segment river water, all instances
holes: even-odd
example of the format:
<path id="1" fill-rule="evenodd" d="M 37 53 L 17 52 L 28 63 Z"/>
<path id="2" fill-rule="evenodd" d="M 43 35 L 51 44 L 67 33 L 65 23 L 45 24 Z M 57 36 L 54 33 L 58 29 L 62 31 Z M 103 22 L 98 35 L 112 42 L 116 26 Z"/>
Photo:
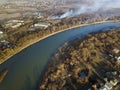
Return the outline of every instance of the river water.
<path id="1" fill-rule="evenodd" d="M 89 25 L 76 28 L 66 31 L 59 33 L 55 35 L 49 37 L 41 41 L 30 46 L 19 53 L 15 55 L 7 61 L 1 65 L 0 66 L 0 71 L 5 68 L 8 67 L 9 71 L 7 75 L 3 81 L 0 85 L 0 90 L 35 90 L 38 88 L 37 86 L 40 79 L 41 74 L 43 69 L 44 69 L 46 64 L 52 55 L 56 52 L 58 48 L 66 42 L 76 38 L 79 37 L 81 37 L 87 35 L 88 33 L 101 31 L 102 30 L 111 30 L 106 28 L 113 28 L 120 27 L 120 22 L 108 22 L 106 23 L 99 24 L 93 25 Z"/>

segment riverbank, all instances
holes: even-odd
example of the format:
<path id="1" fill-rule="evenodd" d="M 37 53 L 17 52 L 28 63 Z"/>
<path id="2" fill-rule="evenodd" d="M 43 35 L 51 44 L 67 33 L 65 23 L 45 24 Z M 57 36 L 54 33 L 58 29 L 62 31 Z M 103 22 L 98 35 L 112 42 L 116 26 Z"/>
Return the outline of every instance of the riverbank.
<path id="1" fill-rule="evenodd" d="M 75 28 L 83 26 L 85 26 L 93 24 L 97 24 L 109 22 L 120 22 L 119 20 L 117 21 L 112 20 L 110 21 L 104 21 L 96 22 L 88 24 L 82 24 L 68 28 L 55 32 L 52 33 L 48 35 L 41 38 L 39 38 L 35 37 L 35 38 L 24 43 L 24 46 L 18 47 L 17 48 L 12 54 L 8 55 L 7 54 L 4 58 L 3 56 L 3 60 L 1 60 L 0 64 L 4 63 L 6 61 L 13 56 L 26 48 L 42 40 L 54 35 L 58 33 L 62 33 L 61 32 L 69 30 Z"/>

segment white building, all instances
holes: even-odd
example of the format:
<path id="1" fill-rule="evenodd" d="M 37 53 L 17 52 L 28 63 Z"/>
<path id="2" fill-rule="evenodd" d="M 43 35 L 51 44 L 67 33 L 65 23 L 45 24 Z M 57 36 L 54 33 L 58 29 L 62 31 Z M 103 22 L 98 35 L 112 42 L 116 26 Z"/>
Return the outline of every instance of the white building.
<path id="1" fill-rule="evenodd" d="M 45 29 L 49 27 L 50 25 L 50 23 L 49 23 L 40 22 L 36 23 L 30 26 L 29 31 L 36 31 L 38 29 Z"/>
<path id="2" fill-rule="evenodd" d="M 3 31 L 0 31 L 0 39 L 4 37 Z"/>
<path id="3" fill-rule="evenodd" d="M 22 24 L 22 23 L 18 23 L 10 27 L 15 28 L 19 27 L 24 24 Z"/>
<path id="4" fill-rule="evenodd" d="M 35 23 L 32 27 L 45 28 L 46 28 L 51 25 L 49 23 L 45 23 L 37 22 L 39 23 Z"/>
<path id="5" fill-rule="evenodd" d="M 107 90 L 110 90 L 114 87 L 109 83 L 108 82 L 105 84 L 105 88 L 107 88 Z"/>
<path id="6" fill-rule="evenodd" d="M 110 83 L 114 86 L 116 86 L 118 82 L 118 80 L 116 79 L 112 79 L 114 80 L 110 80 Z"/>
<path id="7" fill-rule="evenodd" d="M 116 48 L 112 50 L 114 51 L 113 52 L 117 54 L 117 52 L 118 54 L 120 50 Z"/>
<path id="8" fill-rule="evenodd" d="M 117 62 L 120 63 L 120 56 L 118 57 L 117 58 Z"/>
<path id="9" fill-rule="evenodd" d="M 0 34 L 3 34 L 3 31 L 0 31 Z"/>
<path id="10" fill-rule="evenodd" d="M 11 20 L 7 22 L 6 22 L 4 26 L 6 27 L 4 28 L 11 28 L 9 27 L 13 28 L 16 28 L 22 26 L 20 25 L 24 25 L 24 21 L 22 20 Z"/>
<path id="11" fill-rule="evenodd" d="M 100 90 L 109 90 L 104 86 L 103 86 L 98 89 Z"/>
<path id="12" fill-rule="evenodd" d="M 24 23 L 24 21 L 22 20 L 9 20 L 8 23 Z"/>

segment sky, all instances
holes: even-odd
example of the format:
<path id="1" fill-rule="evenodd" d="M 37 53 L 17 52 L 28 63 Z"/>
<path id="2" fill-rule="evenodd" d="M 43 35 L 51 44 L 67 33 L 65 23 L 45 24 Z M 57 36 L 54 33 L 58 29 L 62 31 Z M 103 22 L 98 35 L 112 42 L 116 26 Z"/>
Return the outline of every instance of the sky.
<path id="1" fill-rule="evenodd" d="M 95 1 L 95 5 L 96 3 L 99 7 L 100 4 L 101 7 L 114 8 L 120 8 L 120 0 L 93 0 Z"/>
<path id="2" fill-rule="evenodd" d="M 85 4 L 86 3 L 87 6 L 88 4 L 92 6 L 93 5 L 94 6 L 94 5 L 98 5 L 98 8 L 99 6 L 105 6 L 105 7 L 109 7 L 109 8 L 120 8 L 120 0 L 64 0 L 64 1 L 69 1 L 70 2 L 78 1 L 81 4 L 83 3 Z M 0 2 L 3 2 L 3 1 L 20 1 L 20 0 L 0 0 Z M 21 0 L 21 1 L 31 1 L 31 0 Z M 41 1 L 41 0 L 36 0 L 36 1 Z M 44 0 L 45 2 L 46 0 Z M 48 1 L 48 0 L 47 0 Z M 56 0 L 55 0 L 56 1 Z"/>
<path id="3" fill-rule="evenodd" d="M 69 2 L 75 2 L 75 1 L 78 1 L 78 3 L 77 4 L 80 4 L 80 7 L 79 8 L 81 8 L 81 7 L 85 9 L 86 8 L 86 9 L 97 10 L 104 8 L 104 9 L 111 9 L 111 8 L 120 8 L 120 0 L 64 0 L 66 2 L 69 1 Z M 4 2 L 4 1 L 33 1 L 33 0 L 0 0 L 0 2 Z M 41 1 L 41 0 L 35 0 L 35 1 Z M 48 1 L 48 0 L 44 0 L 44 1 Z M 59 2 L 60 0 L 58 0 Z M 56 1 L 56 0 L 55 0 Z M 61 0 L 62 1 L 62 0 Z"/>
<path id="4" fill-rule="evenodd" d="M 98 7 L 102 7 L 115 8 L 120 8 L 120 0 L 75 0 L 76 1 L 78 1 L 82 6 L 82 2 L 84 6 L 85 4 L 87 6 L 88 5 L 92 7 L 96 7 L 94 6 Z M 73 2 L 71 1 L 75 1 L 74 0 L 70 0 L 69 1 Z"/>

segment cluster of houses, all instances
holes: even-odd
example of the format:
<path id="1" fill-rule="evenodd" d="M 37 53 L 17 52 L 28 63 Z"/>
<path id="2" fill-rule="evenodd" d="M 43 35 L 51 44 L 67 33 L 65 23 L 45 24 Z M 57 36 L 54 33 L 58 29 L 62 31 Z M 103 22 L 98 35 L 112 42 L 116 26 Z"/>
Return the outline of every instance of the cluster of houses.
<path id="1" fill-rule="evenodd" d="M 113 48 L 113 52 L 116 54 L 115 57 L 116 60 L 119 64 L 120 62 L 120 56 L 119 52 L 120 54 L 120 50 L 116 48 L 114 50 Z"/>
<path id="2" fill-rule="evenodd" d="M 45 29 L 49 26 L 51 25 L 48 23 L 39 22 L 34 24 L 31 26 L 34 27 L 38 28 L 36 27 L 40 28 L 44 28 Z"/>
<path id="3" fill-rule="evenodd" d="M 105 52 L 106 56 L 109 57 L 111 58 L 109 59 L 114 59 L 111 61 L 115 62 L 120 63 L 120 47 L 115 47 L 111 45 L 107 45 Z M 119 43 L 120 43 L 120 42 L 119 41 Z"/>
<path id="4" fill-rule="evenodd" d="M 109 71 L 111 72 L 106 72 L 104 77 L 103 80 L 104 81 L 98 80 L 94 80 L 94 79 L 91 81 L 89 81 L 93 84 L 91 85 L 92 87 L 87 90 L 114 90 L 112 89 L 116 87 L 117 88 L 120 86 L 118 85 L 120 82 L 120 72 L 114 71 Z"/>
<path id="5" fill-rule="evenodd" d="M 103 73 L 105 74 L 102 76 L 100 77 L 102 77 L 102 81 L 99 82 L 98 80 L 96 83 L 92 84 L 92 88 L 88 89 L 89 90 L 113 90 L 115 89 L 113 88 L 118 88 L 114 90 L 119 90 L 120 90 L 120 70 L 113 70 L 115 71 L 110 70 L 112 71 L 107 72 L 109 71 Z M 120 64 L 120 50 L 117 48 L 111 48 L 111 50 L 109 49 L 106 50 L 107 53 L 106 53 L 108 57 L 110 57 L 113 62 Z"/>
<path id="6" fill-rule="evenodd" d="M 117 63 L 120 63 L 120 50 L 118 48 L 114 48 L 112 51 L 108 51 L 107 54 L 110 56 L 108 57 L 114 58 Z"/>
<path id="7" fill-rule="evenodd" d="M 7 28 L 17 28 L 23 25 L 24 25 L 24 21 L 22 20 L 10 20 L 4 24 L 4 27 Z"/>
<path id="8" fill-rule="evenodd" d="M 109 71 L 111 72 L 106 72 L 105 76 L 106 74 L 106 77 L 104 78 L 105 84 L 101 87 L 98 89 L 100 90 L 112 90 L 114 86 L 115 87 L 120 81 L 120 71 Z M 107 55 L 112 58 L 113 58 L 114 62 L 118 63 L 119 65 L 120 61 L 120 50 L 118 48 L 114 48 L 111 50 L 108 49 L 107 51 Z"/>
<path id="9" fill-rule="evenodd" d="M 114 71 L 109 71 L 111 72 L 107 72 L 105 73 L 106 77 L 104 77 L 105 84 L 98 89 L 100 90 L 112 90 L 113 88 L 113 87 L 117 86 L 117 85 L 120 81 L 120 72 Z"/>

